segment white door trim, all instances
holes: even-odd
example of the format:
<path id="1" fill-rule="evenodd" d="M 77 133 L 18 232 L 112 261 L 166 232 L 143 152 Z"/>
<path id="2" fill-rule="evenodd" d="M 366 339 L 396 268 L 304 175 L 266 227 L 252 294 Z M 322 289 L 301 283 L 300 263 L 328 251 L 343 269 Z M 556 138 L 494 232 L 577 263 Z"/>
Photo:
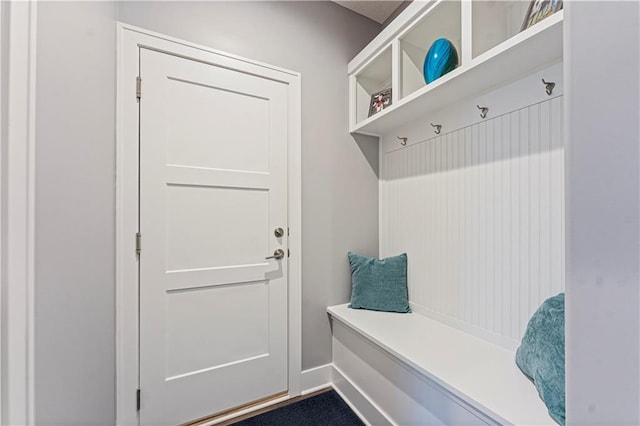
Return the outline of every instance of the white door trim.
<path id="1" fill-rule="evenodd" d="M 34 423 L 34 317 L 35 191 L 35 128 L 36 44 L 37 3 L 33 1 L 19 2 L 2 2 L 1 9 L 2 68 L 0 74 L 2 89 L 1 126 L 1 150 L 0 181 L 1 191 L 0 216 L 2 243 L 0 253 L 1 290 L 0 294 L 2 331 L 1 340 L 1 424 L 30 425 Z"/>
<path id="2" fill-rule="evenodd" d="M 139 46 L 179 56 L 216 64 L 262 76 L 288 84 L 289 105 L 288 154 L 288 209 L 290 233 L 289 240 L 289 296 L 288 377 L 289 397 L 298 396 L 301 390 L 301 172 L 301 75 L 297 73 L 122 23 L 118 23 L 117 106 L 116 205 L 116 300 L 117 425 L 134 425 L 139 423 L 135 395 L 138 384 L 138 271 L 135 250 L 135 235 L 138 230 L 138 105 L 136 98 L 136 78 L 139 71 L 138 50 Z"/>

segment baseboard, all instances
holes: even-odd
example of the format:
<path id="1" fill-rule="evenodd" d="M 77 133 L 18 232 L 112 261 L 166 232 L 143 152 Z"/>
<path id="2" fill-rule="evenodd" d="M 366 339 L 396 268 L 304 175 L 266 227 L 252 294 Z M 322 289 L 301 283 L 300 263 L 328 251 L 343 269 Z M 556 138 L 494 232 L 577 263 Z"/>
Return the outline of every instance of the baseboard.
<path id="1" fill-rule="evenodd" d="M 335 365 L 331 365 L 331 377 L 332 385 L 335 390 L 357 415 L 368 425 L 382 426 L 395 425 L 389 418 L 374 402 L 370 400 L 364 392 L 356 385 Z"/>
<path id="2" fill-rule="evenodd" d="M 301 372 L 301 395 L 304 395 L 315 392 L 324 388 L 332 387 L 332 381 L 331 370 L 332 364 L 327 364 L 303 371 Z"/>
<path id="3" fill-rule="evenodd" d="M 268 411 L 271 407 L 276 408 L 281 405 L 289 403 L 318 391 L 328 388 L 333 388 L 366 425 L 389 426 L 394 424 L 380 408 L 366 396 L 364 392 L 356 385 L 337 367 L 333 364 L 328 364 L 306 370 L 301 373 L 301 397 L 284 396 L 277 398 L 223 415 L 210 420 L 197 423 L 198 426 L 225 425 L 230 422 L 234 422 L 246 415 L 253 415 L 260 412 Z"/>

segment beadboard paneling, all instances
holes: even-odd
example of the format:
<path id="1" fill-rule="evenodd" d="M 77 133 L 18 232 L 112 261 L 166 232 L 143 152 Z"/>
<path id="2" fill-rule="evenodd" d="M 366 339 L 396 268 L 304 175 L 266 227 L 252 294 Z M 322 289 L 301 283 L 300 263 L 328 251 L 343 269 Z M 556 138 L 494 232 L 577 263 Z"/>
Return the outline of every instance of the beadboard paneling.
<path id="1" fill-rule="evenodd" d="M 564 290 L 564 158 L 562 138 L 562 96 L 560 96 L 444 134 L 382 154 L 381 187 L 381 257 L 408 252 L 409 297 L 416 309 L 472 331 L 510 347 L 520 340 L 529 318 L 543 300 Z"/>

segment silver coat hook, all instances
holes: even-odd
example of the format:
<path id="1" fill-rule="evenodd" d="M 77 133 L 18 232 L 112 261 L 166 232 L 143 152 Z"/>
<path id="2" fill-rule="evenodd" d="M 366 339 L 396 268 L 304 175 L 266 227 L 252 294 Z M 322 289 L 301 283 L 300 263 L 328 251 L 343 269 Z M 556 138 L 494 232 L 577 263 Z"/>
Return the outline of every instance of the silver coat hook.
<path id="1" fill-rule="evenodd" d="M 397 139 L 400 140 L 400 144 L 403 146 L 406 146 L 408 138 L 407 137 L 403 137 L 397 136 Z"/>
<path id="2" fill-rule="evenodd" d="M 547 95 L 551 96 L 554 88 L 555 88 L 555 82 L 548 82 L 543 79 L 542 78 L 542 82 L 545 86 Z"/>
<path id="3" fill-rule="evenodd" d="M 484 117 L 485 119 L 489 110 L 489 108 L 487 107 L 482 107 L 478 105 L 477 104 L 477 108 L 481 111 L 480 113 L 480 117 L 484 119 Z"/>
<path id="4" fill-rule="evenodd" d="M 440 134 L 441 132 L 442 125 L 438 124 L 435 124 L 431 123 L 431 125 L 435 130 L 434 129 L 435 134 Z"/>

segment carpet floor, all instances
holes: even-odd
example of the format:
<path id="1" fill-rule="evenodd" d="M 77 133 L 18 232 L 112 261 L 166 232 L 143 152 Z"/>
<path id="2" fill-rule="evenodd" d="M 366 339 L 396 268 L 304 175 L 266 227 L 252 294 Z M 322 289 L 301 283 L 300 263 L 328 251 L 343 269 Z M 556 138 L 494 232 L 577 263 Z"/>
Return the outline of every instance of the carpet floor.
<path id="1" fill-rule="evenodd" d="M 359 418 L 333 389 L 323 393 L 265 413 L 256 416 L 233 424 L 236 426 L 265 426 L 281 425 L 328 426 L 363 426 L 364 424 Z"/>

